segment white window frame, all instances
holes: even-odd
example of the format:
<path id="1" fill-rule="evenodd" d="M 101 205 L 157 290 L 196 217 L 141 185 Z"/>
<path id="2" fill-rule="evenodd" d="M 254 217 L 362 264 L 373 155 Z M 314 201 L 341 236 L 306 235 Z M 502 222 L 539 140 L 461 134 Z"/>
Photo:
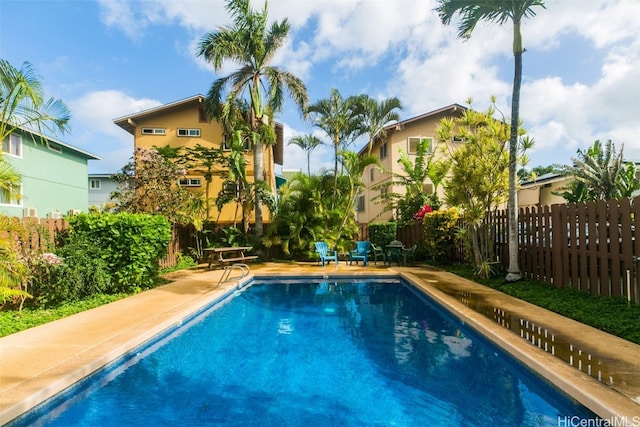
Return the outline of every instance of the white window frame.
<path id="1" fill-rule="evenodd" d="M 89 182 L 89 186 L 90 190 L 100 190 L 101 188 L 101 179 L 97 178 L 91 178 Z M 96 185 L 93 184 L 98 184 Z"/>
<path id="2" fill-rule="evenodd" d="M 22 194 L 23 196 L 23 188 L 22 184 L 20 184 L 19 195 L 18 197 L 12 198 L 8 200 L 5 200 L 3 196 L 0 195 L 0 206 L 15 207 L 22 207 L 23 205 L 22 201 L 23 199 Z"/>
<path id="3" fill-rule="evenodd" d="M 3 141 L 2 148 L 2 152 L 10 156 L 18 158 L 22 158 L 22 152 L 23 154 L 22 145 L 22 138 L 19 134 L 12 133 L 6 137 Z M 5 142 L 7 145 L 8 151 L 5 150 Z"/>
<path id="4" fill-rule="evenodd" d="M 144 128 L 141 128 L 141 134 L 144 135 L 166 135 L 166 129 L 164 128 L 142 127 Z"/>
<path id="5" fill-rule="evenodd" d="M 429 137 L 408 137 L 407 142 L 407 153 L 413 155 L 417 154 L 417 146 L 425 140 L 430 140 L 429 148 L 427 151 L 429 154 L 433 152 L 433 138 Z"/>
<path id="6" fill-rule="evenodd" d="M 178 128 L 176 132 L 178 137 L 200 137 L 201 135 L 200 129 L 196 128 Z"/>
<path id="7" fill-rule="evenodd" d="M 199 178 L 183 178 L 179 180 L 179 185 L 182 187 L 201 187 L 202 185 L 202 180 Z"/>
<path id="8" fill-rule="evenodd" d="M 379 154 L 380 152 L 380 158 L 381 160 L 386 158 L 387 156 L 388 158 L 388 147 L 387 142 L 385 142 L 381 144 Z"/>

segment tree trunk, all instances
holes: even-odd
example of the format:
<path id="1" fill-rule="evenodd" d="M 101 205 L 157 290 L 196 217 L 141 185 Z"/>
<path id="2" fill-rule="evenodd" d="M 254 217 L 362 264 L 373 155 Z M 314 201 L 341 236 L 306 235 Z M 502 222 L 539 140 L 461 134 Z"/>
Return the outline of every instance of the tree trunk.
<path id="1" fill-rule="evenodd" d="M 264 153 L 264 148 L 261 140 L 258 143 L 254 145 L 254 179 L 255 187 L 254 185 L 255 197 L 255 233 L 258 238 L 262 236 L 263 232 L 262 202 L 258 182 L 263 181 L 264 167 L 263 169 Z"/>
<path id="2" fill-rule="evenodd" d="M 512 102 L 511 125 L 509 147 L 509 186 L 508 209 L 508 243 L 509 263 L 507 273 L 505 280 L 510 281 L 516 281 L 521 279 L 521 273 L 518 262 L 518 215 L 517 192 L 516 180 L 517 178 L 517 155 L 518 141 L 519 119 L 519 104 L 522 70 L 522 49 L 515 49 L 514 45 L 514 64 L 515 62 Z"/>

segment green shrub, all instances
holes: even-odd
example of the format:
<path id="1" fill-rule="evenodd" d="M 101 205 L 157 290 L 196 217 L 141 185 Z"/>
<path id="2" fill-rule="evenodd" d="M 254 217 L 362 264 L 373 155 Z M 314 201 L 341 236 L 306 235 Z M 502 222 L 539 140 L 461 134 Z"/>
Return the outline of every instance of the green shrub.
<path id="1" fill-rule="evenodd" d="M 81 236 L 97 248 L 97 256 L 105 262 L 106 270 L 111 277 L 114 292 L 132 292 L 153 286 L 158 276 L 159 268 L 159 260 L 166 255 L 171 238 L 171 227 L 167 219 L 158 215 L 123 213 L 113 214 L 109 213 L 97 214 L 81 214 L 70 218 L 71 234 L 71 239 Z"/>
<path id="2" fill-rule="evenodd" d="M 455 247 L 456 231 L 458 219 L 458 212 L 454 209 L 448 209 L 446 210 L 434 211 L 424 215 L 423 221 L 424 229 L 424 247 L 428 257 L 437 262 L 450 262 L 452 259 L 453 251 Z"/>
<path id="3" fill-rule="evenodd" d="M 396 239 L 396 230 L 397 224 L 394 222 L 387 222 L 385 223 L 379 223 L 369 224 L 368 229 L 369 241 L 373 244 L 380 247 L 384 247 L 392 241 Z"/>

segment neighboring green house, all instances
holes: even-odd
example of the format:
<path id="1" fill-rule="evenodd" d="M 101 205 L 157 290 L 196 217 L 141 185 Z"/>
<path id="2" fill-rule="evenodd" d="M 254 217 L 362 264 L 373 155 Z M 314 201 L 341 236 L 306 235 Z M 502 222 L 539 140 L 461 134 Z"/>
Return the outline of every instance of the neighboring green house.
<path id="1" fill-rule="evenodd" d="M 111 194 L 118 189 L 118 184 L 113 178 L 113 174 L 88 174 L 88 207 L 96 207 L 101 210 L 107 208 L 109 204 L 113 204 L 116 203 L 111 200 Z"/>
<path id="2" fill-rule="evenodd" d="M 58 218 L 68 214 L 88 210 L 88 160 L 100 160 L 99 157 L 52 138 L 24 129 L 19 129 L 3 140 L 2 149 L 3 158 L 13 165 L 22 176 L 21 199 L 8 200 L 0 195 L 0 212 L 10 216 L 48 218 Z"/>

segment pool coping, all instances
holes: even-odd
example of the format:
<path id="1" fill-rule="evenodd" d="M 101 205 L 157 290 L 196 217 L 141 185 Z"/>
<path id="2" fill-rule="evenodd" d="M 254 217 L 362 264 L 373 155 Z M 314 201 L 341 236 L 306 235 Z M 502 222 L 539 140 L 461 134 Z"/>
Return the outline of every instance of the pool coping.
<path id="1" fill-rule="evenodd" d="M 174 282 L 73 316 L 0 338 L 0 425 L 4 425 L 116 359 L 171 328 L 179 327 L 185 320 L 235 291 L 238 283 L 232 282 L 216 286 L 223 270 L 197 271 L 178 274 Z M 640 404 L 539 349 L 434 286 L 435 282 L 455 281 L 456 285 L 474 288 L 480 286 L 484 292 L 494 292 L 503 300 L 516 299 L 451 274 L 426 267 L 357 267 L 343 265 L 327 268 L 311 265 L 264 264 L 253 266 L 253 272 L 242 281 L 244 285 L 256 277 L 312 277 L 316 279 L 337 279 L 343 277 L 401 277 L 441 304 L 454 315 L 595 413 L 605 419 L 636 419 L 640 413 Z M 599 345 L 623 346 L 638 355 L 630 361 L 636 372 L 640 370 L 640 346 L 631 343 L 529 304 L 517 300 L 523 309 L 530 310 L 537 316 L 553 317 L 557 323 L 570 324 L 572 332 L 578 330 L 586 336 L 597 336 Z"/>

